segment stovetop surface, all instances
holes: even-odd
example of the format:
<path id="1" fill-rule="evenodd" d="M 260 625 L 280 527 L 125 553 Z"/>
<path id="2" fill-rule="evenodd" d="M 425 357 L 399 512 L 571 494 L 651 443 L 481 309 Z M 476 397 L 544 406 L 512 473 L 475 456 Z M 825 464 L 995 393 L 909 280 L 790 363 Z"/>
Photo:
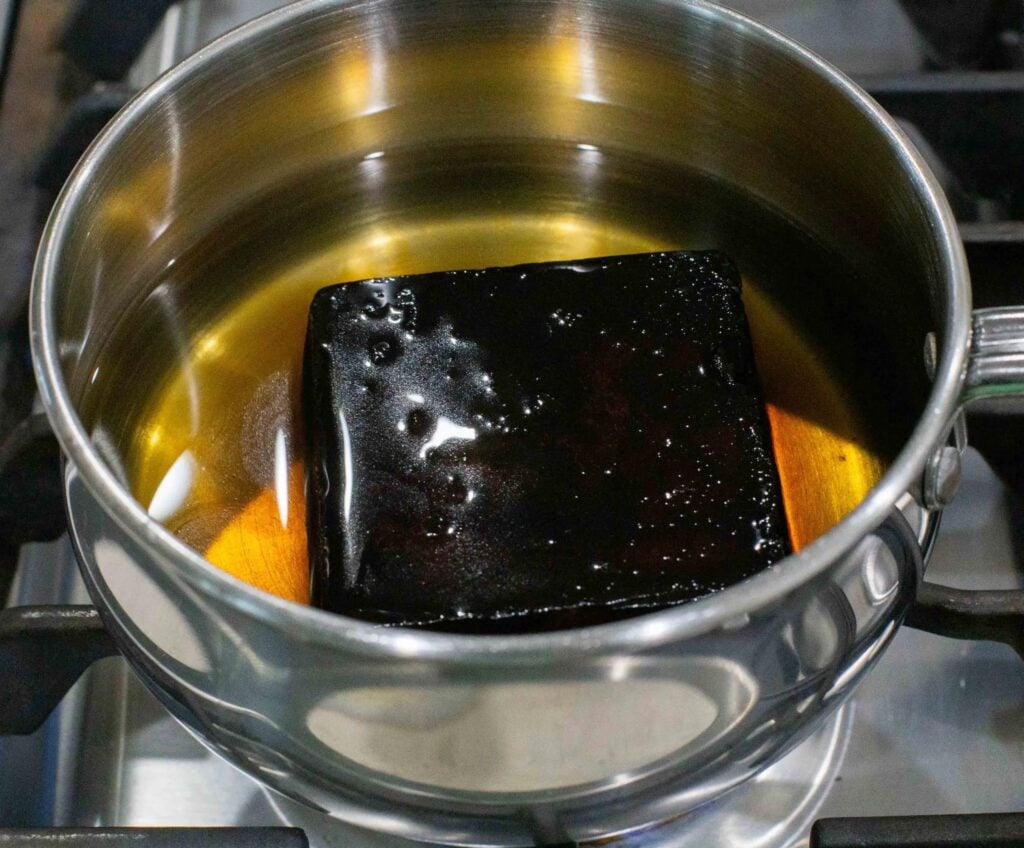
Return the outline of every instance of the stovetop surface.
<path id="1" fill-rule="evenodd" d="M 903 628 L 841 716 L 764 775 L 676 828 L 629 841 L 671 844 L 797 845 L 806 842 L 810 823 L 817 817 L 1024 811 L 1024 663 L 1006 645 L 951 640 Z M 24 780 L 0 780 L 0 823 L 44 825 L 252 825 L 292 823 L 307 827 L 314 845 L 391 846 L 400 841 L 325 823 L 274 797 L 199 744 L 146 692 L 119 657 L 99 662 L 74 688 L 43 728 L 31 737 L 0 740 L 0 774 L 25 774 Z M 1024 586 L 1019 566 L 1024 510 L 977 454 L 968 450 L 960 494 L 946 514 L 928 574 L 932 580 L 966 588 L 1014 588 Z M 732 5 L 788 32 L 851 72 L 898 72 L 919 68 L 926 48 L 895 1 L 829 0 L 813 3 L 773 0 L 738 0 Z M 175 7 L 131 71 L 128 80 L 138 86 L 232 25 L 283 4 L 277 0 L 189 0 Z M 25 546 L 13 603 L 87 602 L 67 539 L 52 544 Z"/>

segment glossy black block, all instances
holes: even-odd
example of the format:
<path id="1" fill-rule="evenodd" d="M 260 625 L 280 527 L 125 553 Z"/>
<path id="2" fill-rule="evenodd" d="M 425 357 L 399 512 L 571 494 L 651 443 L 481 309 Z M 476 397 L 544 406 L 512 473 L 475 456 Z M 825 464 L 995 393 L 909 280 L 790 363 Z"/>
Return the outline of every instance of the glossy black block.
<path id="1" fill-rule="evenodd" d="M 761 570 L 789 552 L 781 494 L 742 301 L 740 277 L 728 257 L 714 252 L 676 252 L 625 256 L 383 279 L 337 285 L 319 291 L 311 306 L 304 374 L 309 535 L 314 604 L 339 612 L 383 623 L 485 632 L 544 630 L 602 622 L 700 597 Z"/>

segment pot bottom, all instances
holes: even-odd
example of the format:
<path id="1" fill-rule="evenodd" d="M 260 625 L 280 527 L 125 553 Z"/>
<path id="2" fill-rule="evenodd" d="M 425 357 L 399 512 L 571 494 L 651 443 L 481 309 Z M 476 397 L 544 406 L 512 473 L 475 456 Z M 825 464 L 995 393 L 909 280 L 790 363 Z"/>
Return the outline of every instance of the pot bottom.
<path id="1" fill-rule="evenodd" d="M 848 703 L 822 726 L 787 755 L 745 784 L 689 813 L 662 823 L 637 829 L 617 836 L 584 841 L 580 844 L 635 848 L 686 844 L 699 845 L 703 848 L 731 848 L 737 844 L 754 848 L 789 848 L 807 833 L 843 762 L 851 729 L 854 706 Z M 267 800 L 285 823 L 306 830 L 312 848 L 411 848 L 424 844 L 355 827 L 266 789 Z"/>

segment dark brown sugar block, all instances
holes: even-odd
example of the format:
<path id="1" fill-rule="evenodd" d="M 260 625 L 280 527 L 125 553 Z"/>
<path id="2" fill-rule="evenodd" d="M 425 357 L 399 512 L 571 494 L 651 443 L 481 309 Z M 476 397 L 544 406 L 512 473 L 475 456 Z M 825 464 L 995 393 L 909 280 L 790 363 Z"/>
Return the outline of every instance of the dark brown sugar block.
<path id="1" fill-rule="evenodd" d="M 482 632 L 543 630 L 602 622 L 694 599 L 750 576 L 789 552 L 782 499 L 736 271 L 728 257 L 716 252 L 672 252 L 370 280 L 332 286 L 318 292 L 311 306 L 304 371 L 309 545 L 315 605 L 380 623 Z"/>

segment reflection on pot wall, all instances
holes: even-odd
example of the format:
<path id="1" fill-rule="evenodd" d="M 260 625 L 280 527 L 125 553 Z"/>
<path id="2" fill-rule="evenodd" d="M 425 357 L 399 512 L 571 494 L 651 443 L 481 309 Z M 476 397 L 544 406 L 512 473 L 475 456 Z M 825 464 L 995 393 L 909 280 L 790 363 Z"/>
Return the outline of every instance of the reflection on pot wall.
<path id="1" fill-rule="evenodd" d="M 632 677 L 629 658 L 621 658 L 607 671 L 610 679 L 546 683 L 537 681 L 471 685 L 440 684 L 426 688 L 364 687 L 333 693 L 314 706 L 307 719 L 308 729 L 322 744 L 367 768 L 404 780 L 459 791 L 509 793 L 563 789 L 597 781 L 628 782 L 628 774 L 677 752 L 714 730 L 724 731 L 734 715 L 719 723 L 719 702 L 735 702 L 748 709 L 753 699 L 752 681 L 746 681 L 746 691 L 731 695 L 716 691 L 717 687 L 735 685 L 744 677 L 702 662 L 680 662 L 671 673 L 657 667 L 646 669 L 654 678 Z"/>
<path id="2" fill-rule="evenodd" d="M 833 569 L 793 595 L 785 606 L 741 619 L 683 644 L 669 644 L 641 655 L 599 652 L 578 661 L 485 669 L 412 659 L 380 659 L 290 640 L 288 632 L 199 591 L 182 578 L 174 563 L 159 561 L 144 572 L 139 564 L 153 555 L 105 515 L 71 467 L 66 481 L 73 525 L 92 593 L 107 610 L 117 636 L 134 644 L 131 659 L 160 698 L 220 752 L 263 781 L 313 805 L 370 823 L 366 810 L 404 822 L 445 815 L 451 807 L 516 815 L 535 807 L 554 811 L 576 839 L 656 820 L 705 801 L 753 773 L 804 736 L 846 695 L 893 633 L 918 578 L 919 560 L 897 523 L 880 529 Z"/>

